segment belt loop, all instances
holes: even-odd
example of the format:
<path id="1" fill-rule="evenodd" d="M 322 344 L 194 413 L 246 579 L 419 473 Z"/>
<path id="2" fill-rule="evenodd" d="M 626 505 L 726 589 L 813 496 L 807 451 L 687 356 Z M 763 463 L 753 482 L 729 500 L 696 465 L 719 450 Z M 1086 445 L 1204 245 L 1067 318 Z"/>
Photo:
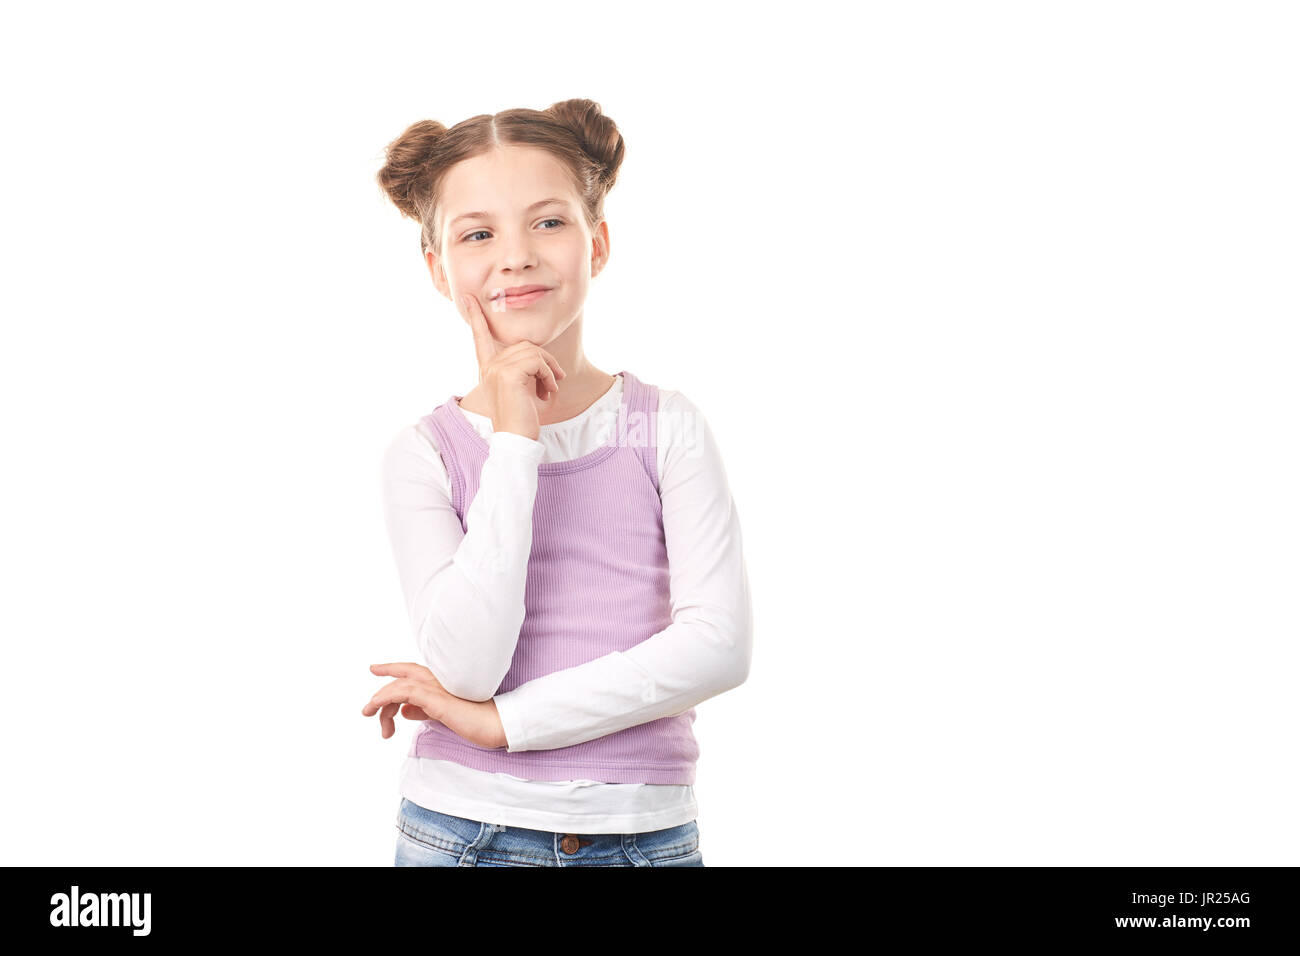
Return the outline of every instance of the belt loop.
<path id="1" fill-rule="evenodd" d="M 493 825 L 481 822 L 479 832 L 467 846 L 460 859 L 458 866 L 477 866 L 477 850 L 489 841 L 494 830 Z"/>
<path id="2" fill-rule="evenodd" d="M 624 833 L 622 836 L 622 843 L 625 854 L 635 866 L 646 866 L 650 865 L 650 861 L 639 849 L 636 842 L 637 833 Z"/>

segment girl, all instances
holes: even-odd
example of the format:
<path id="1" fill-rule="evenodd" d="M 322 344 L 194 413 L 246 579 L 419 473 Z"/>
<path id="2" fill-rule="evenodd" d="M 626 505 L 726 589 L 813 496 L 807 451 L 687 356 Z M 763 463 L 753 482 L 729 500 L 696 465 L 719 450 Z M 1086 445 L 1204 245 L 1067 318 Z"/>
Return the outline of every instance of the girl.
<path id="1" fill-rule="evenodd" d="M 752 636 L 751 602 L 738 519 L 717 448 L 701 412 L 679 392 L 656 388 L 626 370 L 612 375 L 589 362 L 581 343 L 587 285 L 609 262 L 610 238 L 602 206 L 624 156 L 624 139 L 596 102 L 575 98 L 542 110 L 518 109 L 470 118 L 449 129 L 434 121 L 416 122 L 389 145 L 377 180 L 398 209 L 421 224 L 421 250 L 437 291 L 452 301 L 472 332 L 480 383 L 399 432 L 384 455 L 384 514 L 422 664 L 372 665 L 373 674 L 394 678 L 362 710 L 380 718 L 382 737 L 393 736 L 395 714 L 423 722 L 409 749 L 401 779 L 396 864 L 450 866 L 702 866 L 693 783 L 699 750 L 692 731 L 695 705 L 742 683 L 749 673 Z"/>

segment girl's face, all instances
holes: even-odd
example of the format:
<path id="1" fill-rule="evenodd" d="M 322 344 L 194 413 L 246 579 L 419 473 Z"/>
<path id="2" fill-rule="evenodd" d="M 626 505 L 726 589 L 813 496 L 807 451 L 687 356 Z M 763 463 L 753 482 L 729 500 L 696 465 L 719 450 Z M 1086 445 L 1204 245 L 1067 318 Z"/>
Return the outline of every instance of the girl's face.
<path id="1" fill-rule="evenodd" d="M 526 340 L 543 347 L 561 335 L 580 316 L 590 281 L 608 258 L 608 228 L 602 220 L 594 235 L 588 226 L 564 165 L 542 149 L 506 146 L 460 162 L 443 179 L 440 212 L 442 258 L 429 251 L 425 257 L 438 290 L 456 303 L 466 293 L 476 297 L 495 340 L 506 346 Z M 505 291 L 537 285 L 547 290 L 538 295 L 504 296 Z"/>

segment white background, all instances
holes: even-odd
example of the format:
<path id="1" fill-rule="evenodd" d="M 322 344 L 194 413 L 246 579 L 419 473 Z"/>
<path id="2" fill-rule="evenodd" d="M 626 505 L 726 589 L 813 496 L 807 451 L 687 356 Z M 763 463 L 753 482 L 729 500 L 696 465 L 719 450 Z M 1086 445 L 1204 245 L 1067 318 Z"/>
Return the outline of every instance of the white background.
<path id="1" fill-rule="evenodd" d="M 722 449 L 742 522 L 755 605 L 755 649 L 748 683 L 698 707 L 700 830 L 706 865 L 803 864 L 1295 865 L 1300 844 L 1296 758 L 1300 456 L 1297 452 L 1298 29 L 1288 3 L 1090 3 L 702 4 L 66 4 L 9 9 L 0 64 L 6 95 L 3 158 L 3 588 L 3 863 L 55 865 L 392 864 L 398 771 L 414 725 L 386 742 L 359 710 L 380 685 L 369 663 L 417 658 L 380 512 L 379 456 L 397 429 L 478 382 L 469 330 L 433 288 L 418 253 L 418 230 L 374 183 L 385 145 L 410 124 L 591 97 L 621 126 L 628 155 L 607 205 L 613 255 L 586 302 L 586 354 L 599 366 L 682 391 L 704 411 Z"/>

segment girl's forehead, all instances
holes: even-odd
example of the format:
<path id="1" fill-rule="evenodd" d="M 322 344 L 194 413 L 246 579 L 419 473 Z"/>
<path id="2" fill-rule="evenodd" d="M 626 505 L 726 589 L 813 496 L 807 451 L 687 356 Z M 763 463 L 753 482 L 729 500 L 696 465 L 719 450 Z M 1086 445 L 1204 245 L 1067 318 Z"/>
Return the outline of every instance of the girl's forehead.
<path id="1" fill-rule="evenodd" d="M 444 179 L 444 200 L 461 199 L 471 203 L 492 198 L 530 201 L 541 196 L 569 196 L 573 188 L 569 172 L 560 161 L 542 149 L 507 148 L 496 149 L 461 161 L 451 168 Z"/>

